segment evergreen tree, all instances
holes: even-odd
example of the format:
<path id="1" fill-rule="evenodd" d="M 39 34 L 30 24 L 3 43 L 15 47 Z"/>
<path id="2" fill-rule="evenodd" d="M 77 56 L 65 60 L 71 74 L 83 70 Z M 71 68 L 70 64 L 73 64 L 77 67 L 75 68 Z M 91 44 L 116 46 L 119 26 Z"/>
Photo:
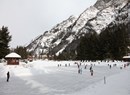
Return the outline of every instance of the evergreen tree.
<path id="1" fill-rule="evenodd" d="M 21 56 L 23 59 L 27 59 L 27 57 L 29 54 L 26 49 L 26 47 L 21 46 L 17 46 L 15 50 L 14 48 L 14 52 L 18 53 L 20 56 L 21 54 Z"/>
<path id="2" fill-rule="evenodd" d="M 81 38 L 81 41 L 78 47 L 77 48 L 77 59 L 80 60 L 96 60 L 98 57 L 98 55 L 96 51 L 97 51 L 99 47 L 98 48 L 99 39 L 97 33 L 90 33 L 86 34 L 86 36 Z"/>
<path id="3" fill-rule="evenodd" d="M 8 28 L 3 26 L 0 30 L 0 59 L 5 57 L 10 51 L 9 47 L 9 43 L 11 40 L 11 36 L 9 34 Z"/>
<path id="4" fill-rule="evenodd" d="M 129 37 L 129 33 L 127 25 L 123 24 L 122 24 L 120 25 L 119 25 L 113 33 L 113 35 L 112 39 L 113 37 L 112 41 L 113 43 L 111 47 L 113 47 L 111 49 L 111 53 L 114 59 L 123 59 L 121 58 L 125 55 L 127 55 L 128 51 L 127 52 L 130 41 Z"/>
<path id="5" fill-rule="evenodd" d="M 102 32 L 98 35 L 95 33 L 90 33 L 86 34 L 86 36 L 81 38 L 79 46 L 77 48 L 77 59 L 80 60 L 102 60 L 107 59 L 118 60 L 122 59 L 123 56 L 128 54 L 128 46 L 130 46 L 130 42 L 129 35 L 128 26 L 124 24 L 119 24 L 118 26 L 108 27 Z"/>
<path id="6" fill-rule="evenodd" d="M 107 28 L 102 32 L 101 33 L 99 36 L 99 48 L 100 46 L 99 51 L 98 53 L 100 57 L 99 59 L 101 60 L 108 59 L 112 59 L 110 52 L 110 48 L 112 48 L 111 45 L 112 47 L 112 42 L 114 45 L 114 41 L 113 43 L 112 40 L 113 38 L 112 37 L 113 33 L 112 35 L 113 32 L 110 31 L 110 28 Z"/>

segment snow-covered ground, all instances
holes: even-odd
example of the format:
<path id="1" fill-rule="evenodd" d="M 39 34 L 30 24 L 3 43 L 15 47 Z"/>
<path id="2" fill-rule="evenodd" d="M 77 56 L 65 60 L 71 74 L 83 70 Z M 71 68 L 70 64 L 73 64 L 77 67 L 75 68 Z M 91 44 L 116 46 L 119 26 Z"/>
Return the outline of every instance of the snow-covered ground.
<path id="1" fill-rule="evenodd" d="M 129 66 L 125 68 L 124 69 L 124 64 L 128 64 L 125 62 L 81 62 L 82 63 L 80 68 L 82 68 L 82 74 L 78 74 L 78 69 L 76 64 L 75 63 L 74 65 L 75 61 L 39 61 L 41 60 L 37 61 L 30 62 L 26 64 L 21 62 L 19 66 L 8 66 L 3 63 L 0 63 L 0 95 L 130 95 L 130 68 Z M 7 71 L 9 71 L 11 76 L 9 82 L 6 82 L 6 75 Z M 92 63 L 93 67 L 94 75 L 92 76 L 91 77 L 89 69 Z M 87 63 L 87 69 L 84 69 L 84 68 Z M 111 70 L 108 65 L 108 64 L 112 66 Z M 106 82 L 104 85 L 104 78 L 105 77 Z M 114 66 L 112 65 L 117 64 L 117 66 L 112 67 Z M 61 66 L 57 66 L 61 64 Z M 77 61 L 79 64 L 80 62 Z M 67 64 L 67 66 L 64 65 Z M 122 69 L 119 68 L 122 67 Z"/>

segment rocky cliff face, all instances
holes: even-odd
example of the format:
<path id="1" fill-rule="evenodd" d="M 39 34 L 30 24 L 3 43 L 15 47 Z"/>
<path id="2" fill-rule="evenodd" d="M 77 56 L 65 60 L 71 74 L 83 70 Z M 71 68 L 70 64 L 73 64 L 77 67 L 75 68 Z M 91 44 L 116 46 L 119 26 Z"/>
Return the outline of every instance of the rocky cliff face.
<path id="1" fill-rule="evenodd" d="M 130 4 L 128 0 L 97 0 L 96 4 L 88 8 L 82 13 L 80 15 L 78 18 L 71 16 L 66 20 L 58 24 L 50 30 L 43 33 L 43 35 L 41 35 L 38 37 L 27 46 L 27 49 L 35 54 L 44 54 L 59 55 L 59 53 L 65 52 L 63 51 L 69 52 L 76 49 L 77 45 L 78 47 L 80 37 L 85 35 L 86 33 L 91 32 L 97 32 L 99 35 L 106 27 L 120 24 L 120 23 L 124 23 L 126 24 L 130 23 L 130 18 L 128 13 L 130 12 Z"/>

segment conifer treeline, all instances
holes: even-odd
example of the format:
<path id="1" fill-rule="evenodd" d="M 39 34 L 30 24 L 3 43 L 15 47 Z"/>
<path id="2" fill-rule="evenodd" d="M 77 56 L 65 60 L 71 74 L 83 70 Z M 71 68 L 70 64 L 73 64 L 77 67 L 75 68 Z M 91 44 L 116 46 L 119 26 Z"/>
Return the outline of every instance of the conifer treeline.
<path id="1" fill-rule="evenodd" d="M 27 58 L 29 54 L 29 51 L 28 53 L 26 47 L 22 46 L 17 46 L 14 50 L 14 52 L 18 53 L 22 58 L 23 59 L 27 59 Z"/>
<path id="2" fill-rule="evenodd" d="M 77 59 L 80 60 L 102 60 L 107 59 L 118 60 L 122 59 L 123 56 L 128 54 L 128 46 L 130 46 L 130 42 L 129 35 L 128 26 L 124 24 L 119 24 L 121 25 L 114 27 L 116 26 L 106 28 L 105 30 L 98 35 L 97 33 L 91 33 L 85 34 L 87 35 L 82 38 L 81 39 L 79 46 L 77 48 Z"/>
<path id="3" fill-rule="evenodd" d="M 11 37 L 9 33 L 8 28 L 3 26 L 0 30 L 0 59 L 4 58 L 10 51 L 9 46 L 9 42 L 11 41 Z"/>
<path id="4" fill-rule="evenodd" d="M 10 50 L 9 46 L 9 42 L 10 42 L 12 37 L 9 32 L 8 29 L 8 27 L 4 27 L 4 25 L 0 30 L 0 59 L 4 58 L 7 54 L 11 52 L 13 50 Z M 26 59 L 29 54 L 26 49 L 26 47 L 21 46 L 17 46 L 13 51 L 19 54 L 19 56 L 20 54 L 22 58 L 25 59 Z"/>
<path id="5" fill-rule="evenodd" d="M 65 52 L 62 53 L 57 56 L 54 57 L 55 60 L 103 60 L 107 59 L 116 60 L 121 60 L 123 56 L 128 55 L 126 54 L 130 53 L 130 49 L 128 49 L 128 46 L 130 46 L 130 38 L 129 33 L 130 31 L 128 29 L 128 23 L 127 25 L 123 24 L 119 24 L 121 25 L 114 26 L 110 26 L 108 27 L 99 34 L 98 34 L 95 32 L 90 32 L 85 35 L 85 36 L 80 38 L 80 43 L 75 51 Z"/>

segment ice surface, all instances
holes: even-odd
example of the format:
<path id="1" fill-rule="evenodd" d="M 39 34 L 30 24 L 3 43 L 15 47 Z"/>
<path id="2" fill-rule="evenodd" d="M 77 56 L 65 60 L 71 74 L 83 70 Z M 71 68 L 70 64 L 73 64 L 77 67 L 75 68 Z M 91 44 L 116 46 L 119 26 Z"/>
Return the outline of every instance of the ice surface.
<path id="1" fill-rule="evenodd" d="M 40 61 L 35 61 L 27 63 L 28 64 L 22 63 L 21 62 L 19 66 L 8 66 L 3 63 L 0 64 L 0 95 L 130 95 L 130 74 L 129 76 L 130 71 L 130 67 L 128 67 L 124 68 L 124 64 L 127 64 L 124 62 L 99 62 L 101 61 L 93 62 L 81 62 L 82 74 L 78 74 L 77 64 L 73 64 L 76 62 L 81 63 L 78 61 L 44 61 L 38 60 Z M 6 72 L 10 70 L 10 76 L 11 74 L 10 80 L 7 84 L 6 79 Z M 90 73 L 89 68 L 91 64 L 93 64 L 94 76 L 91 76 Z M 103 81 L 105 75 L 106 79 L 106 83 L 105 85 Z M 84 69 L 84 67 L 87 63 L 87 69 Z M 108 65 L 108 64 L 112 66 L 111 70 Z M 117 66 L 113 67 L 114 64 L 117 64 Z M 57 64 L 61 64 L 60 68 Z M 124 69 L 120 69 L 121 66 Z M 67 64 L 67 67 L 64 65 Z"/>

